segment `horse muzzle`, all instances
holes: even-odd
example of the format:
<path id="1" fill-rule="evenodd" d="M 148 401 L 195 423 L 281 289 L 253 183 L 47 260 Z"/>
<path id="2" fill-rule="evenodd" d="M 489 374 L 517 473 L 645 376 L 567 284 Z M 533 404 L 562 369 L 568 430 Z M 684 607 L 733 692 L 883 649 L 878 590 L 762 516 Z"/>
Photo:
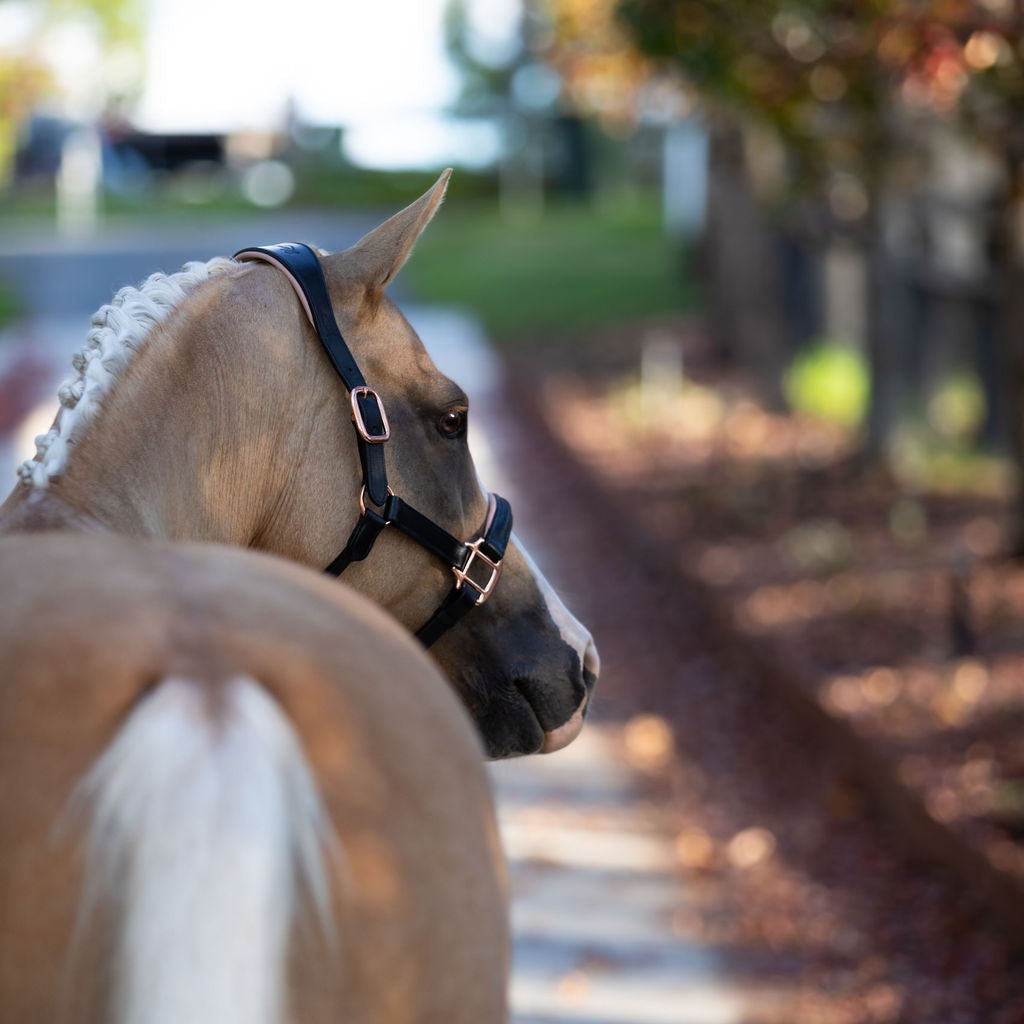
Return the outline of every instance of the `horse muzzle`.
<path id="1" fill-rule="evenodd" d="M 560 726 L 546 731 L 544 741 L 537 753 L 551 753 L 563 748 L 576 739 L 582 729 L 589 706 L 592 693 L 600 672 L 600 659 L 595 645 L 592 641 L 588 646 L 584 655 L 582 670 L 585 691 L 582 701 L 567 721 Z"/>

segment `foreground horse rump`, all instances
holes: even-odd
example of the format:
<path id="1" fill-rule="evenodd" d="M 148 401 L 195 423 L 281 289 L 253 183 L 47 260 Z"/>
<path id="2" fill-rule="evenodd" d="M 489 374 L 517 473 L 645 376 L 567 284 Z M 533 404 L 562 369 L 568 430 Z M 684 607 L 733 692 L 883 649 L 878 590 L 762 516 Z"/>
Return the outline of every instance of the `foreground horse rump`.
<path id="1" fill-rule="evenodd" d="M 164 540 L 213 541 L 268 551 L 320 570 L 333 564 L 367 509 L 390 518 L 368 557 L 351 561 L 343 579 L 414 630 L 421 629 L 453 587 L 452 565 L 438 558 L 435 527 L 461 543 L 479 537 L 489 511 L 466 444 L 468 404 L 464 391 L 435 368 L 418 337 L 385 291 L 442 201 L 447 173 L 425 195 L 343 252 L 312 258 L 328 289 L 325 303 L 379 403 L 364 398 L 364 417 L 385 407 L 392 429 L 359 438 L 353 428 L 356 391 L 342 383 L 287 277 L 279 267 L 221 259 L 187 265 L 179 275 L 155 275 L 138 289 L 126 289 L 96 314 L 87 344 L 75 359 L 77 377 L 61 390 L 62 411 L 0 511 L 0 534 L 68 529 Z M 558 750 L 580 730 L 600 665 L 590 633 L 567 610 L 514 540 L 503 556 L 503 573 L 490 596 L 437 640 L 431 650 L 476 721 L 490 757 Z M 388 511 L 393 498 L 430 520 L 427 545 L 414 539 Z M 379 463 L 374 475 L 363 464 L 369 456 Z"/>
<path id="2" fill-rule="evenodd" d="M 501 862 L 479 742 L 461 708 L 427 657 L 392 620 L 344 587 L 274 559 L 209 545 L 174 545 L 90 536 L 54 534 L 0 539 L 0 649 L 4 651 L 0 706 L 0 1018 L 3 1024 L 110 1021 L 119 1024 L 277 1024 L 284 1020 L 360 1024 L 489 1024 L 505 1020 L 507 942 Z"/>

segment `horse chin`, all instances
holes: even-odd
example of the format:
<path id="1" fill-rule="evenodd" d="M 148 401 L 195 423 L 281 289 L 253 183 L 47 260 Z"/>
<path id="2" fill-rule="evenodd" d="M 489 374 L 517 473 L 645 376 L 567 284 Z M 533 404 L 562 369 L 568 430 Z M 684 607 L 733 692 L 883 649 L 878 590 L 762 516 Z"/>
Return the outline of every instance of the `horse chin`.
<path id="1" fill-rule="evenodd" d="M 596 649 L 591 641 L 582 653 L 545 629 L 535 616 L 506 619 L 497 633 L 502 651 L 514 651 L 515 664 L 506 668 L 509 659 L 487 649 L 489 637 L 477 638 L 476 657 L 467 658 L 465 645 L 439 644 L 434 652 L 473 719 L 489 760 L 558 751 L 573 741 L 581 731 L 600 668 Z M 481 658 L 481 649 L 490 656 Z"/>
<path id="2" fill-rule="evenodd" d="M 561 749 L 573 741 L 579 734 L 582 729 L 586 710 L 586 699 L 567 722 L 555 729 L 546 732 L 544 741 L 539 749 L 538 753 L 550 753 Z"/>
<path id="3" fill-rule="evenodd" d="M 514 684 L 505 684 L 497 695 L 493 690 L 486 701 L 475 704 L 471 711 L 473 719 L 484 748 L 485 757 L 490 760 L 500 760 L 524 756 L 540 752 L 545 747 L 548 733 L 542 726 L 532 705 Z"/>
<path id="4" fill-rule="evenodd" d="M 550 753 L 561 749 L 573 741 L 581 731 L 589 704 L 590 687 L 584 688 L 580 702 L 565 721 L 556 726 L 546 726 L 542 720 L 550 718 L 550 712 L 539 711 L 536 703 L 528 695 L 534 687 L 533 681 L 520 678 L 511 681 L 510 692 L 496 707 L 492 705 L 487 714 L 477 717 L 476 723 L 482 737 L 487 757 L 492 760 L 504 759 L 538 753 Z"/>

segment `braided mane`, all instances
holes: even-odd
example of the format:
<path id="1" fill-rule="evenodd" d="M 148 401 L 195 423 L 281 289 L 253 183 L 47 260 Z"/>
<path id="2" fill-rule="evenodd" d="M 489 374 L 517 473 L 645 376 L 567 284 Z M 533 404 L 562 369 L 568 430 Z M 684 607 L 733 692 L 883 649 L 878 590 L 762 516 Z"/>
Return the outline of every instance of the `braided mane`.
<path id="1" fill-rule="evenodd" d="M 36 456 L 18 466 L 20 480 L 37 487 L 44 487 L 65 469 L 69 453 L 134 354 L 141 351 L 156 326 L 172 312 L 195 286 L 238 265 L 234 260 L 219 257 L 206 262 L 187 262 L 180 272 L 173 274 L 155 273 L 139 286 L 122 288 L 110 303 L 101 307 L 93 316 L 85 344 L 71 359 L 76 376 L 63 384 L 59 391 L 60 409 L 53 426 L 47 433 L 36 438 Z"/>

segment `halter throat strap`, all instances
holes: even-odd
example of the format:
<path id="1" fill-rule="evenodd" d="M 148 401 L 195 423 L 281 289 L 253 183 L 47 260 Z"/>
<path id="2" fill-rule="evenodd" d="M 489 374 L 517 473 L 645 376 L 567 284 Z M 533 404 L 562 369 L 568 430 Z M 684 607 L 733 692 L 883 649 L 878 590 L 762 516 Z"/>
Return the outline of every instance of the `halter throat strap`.
<path id="1" fill-rule="evenodd" d="M 338 577 L 352 562 L 366 559 L 384 528 L 391 524 L 448 564 L 455 576 L 454 586 L 429 620 L 415 633 L 424 645 L 429 647 L 468 612 L 486 601 L 497 585 L 512 528 L 512 513 L 508 502 L 498 495 L 490 494 L 488 514 L 480 537 L 464 543 L 399 497 L 388 486 L 383 444 L 390 438 L 390 428 L 380 396 L 367 384 L 337 324 L 320 260 L 311 248 L 299 242 L 241 249 L 234 258 L 240 261 L 264 261 L 278 268 L 290 281 L 306 314 L 349 393 L 363 476 L 363 488 L 360 494 L 360 516 L 343 550 L 324 571 Z M 366 507 L 365 497 L 382 512 Z"/>

